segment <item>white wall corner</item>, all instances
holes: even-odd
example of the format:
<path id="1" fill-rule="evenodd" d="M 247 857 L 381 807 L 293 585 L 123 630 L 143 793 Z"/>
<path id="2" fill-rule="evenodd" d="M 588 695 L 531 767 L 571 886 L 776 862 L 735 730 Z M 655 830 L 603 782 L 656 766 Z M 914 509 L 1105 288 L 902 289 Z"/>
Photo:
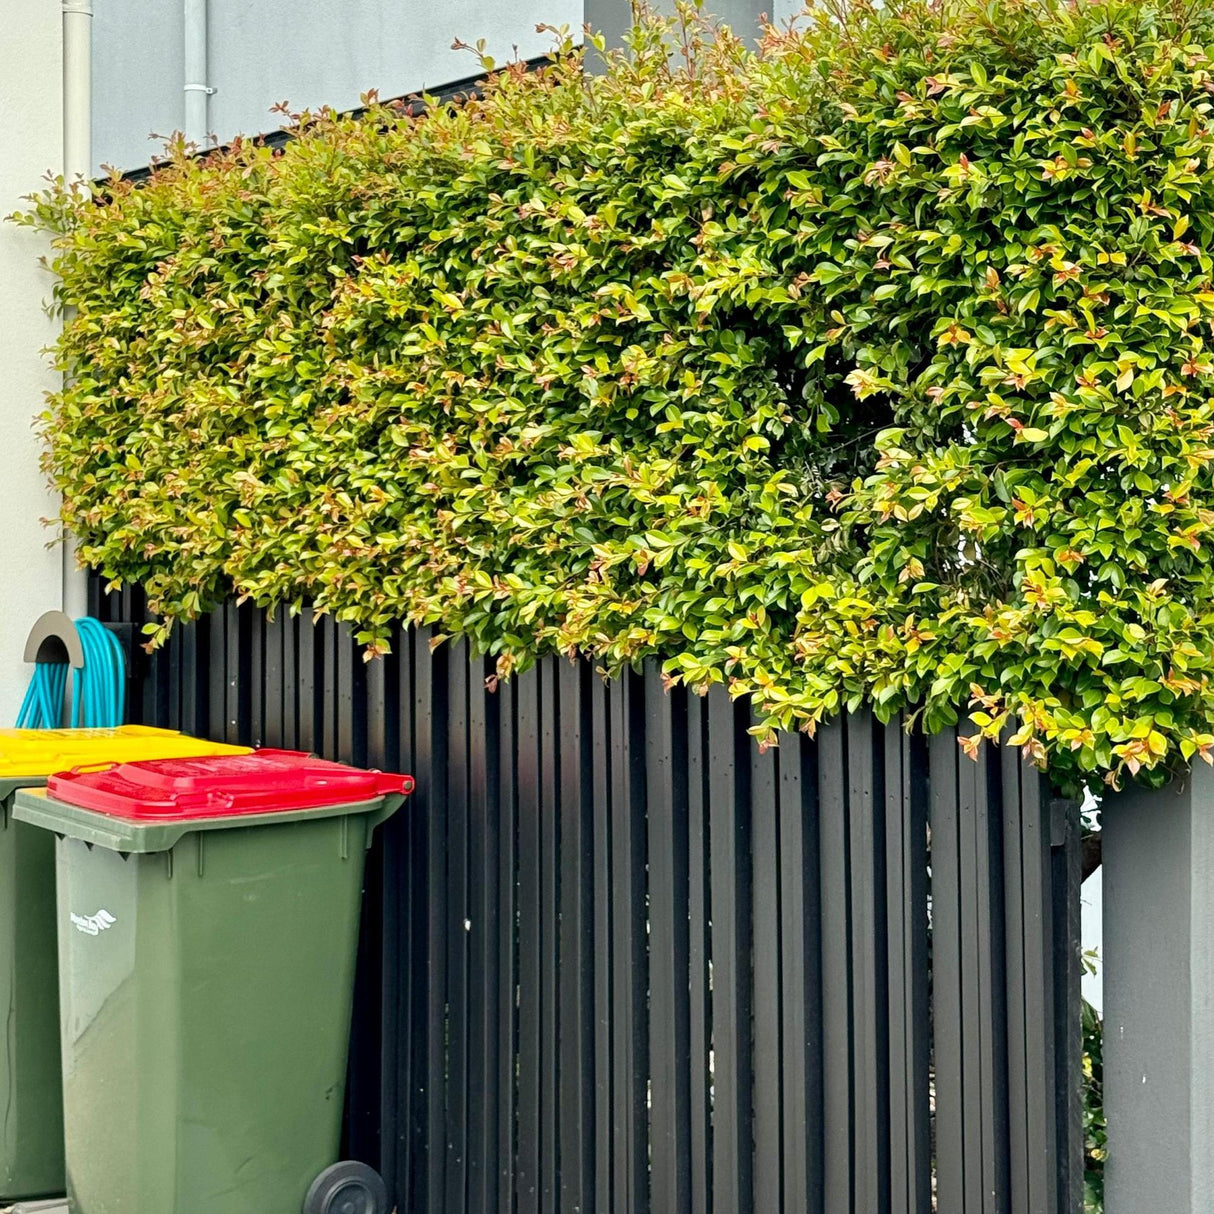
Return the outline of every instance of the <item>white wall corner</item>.
<path id="1" fill-rule="evenodd" d="M 60 549 L 47 547 L 55 533 L 42 522 L 57 512 L 57 502 L 39 465 L 41 447 L 33 422 L 43 407 L 45 394 L 58 384 L 43 351 L 55 337 L 59 325 L 44 312 L 53 287 L 51 276 L 38 260 L 49 249 L 47 240 L 29 229 L 0 222 L 0 484 L 4 489 L 4 517 L 0 532 L 0 726 L 14 722 L 29 671 L 23 662 L 23 646 L 31 624 L 43 611 L 61 606 L 62 568 Z M 63 160 L 62 79 L 62 19 L 59 5 L 45 0 L 6 0 L 5 25 L 20 33 L 0 72 L 0 214 L 7 215 L 23 206 L 22 197 L 40 189 L 47 171 L 59 172 Z"/>

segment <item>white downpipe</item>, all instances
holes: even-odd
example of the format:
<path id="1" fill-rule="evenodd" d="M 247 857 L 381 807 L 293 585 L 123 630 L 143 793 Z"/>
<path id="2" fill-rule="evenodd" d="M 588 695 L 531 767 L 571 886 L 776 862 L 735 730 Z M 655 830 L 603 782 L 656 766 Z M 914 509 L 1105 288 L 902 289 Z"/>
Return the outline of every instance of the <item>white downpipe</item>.
<path id="1" fill-rule="evenodd" d="M 91 108 L 92 0 L 62 0 L 63 96 L 63 173 L 66 182 L 90 181 L 92 177 Z M 87 575 L 76 564 L 76 542 L 70 532 L 65 538 L 62 553 L 63 610 L 72 619 L 87 615 Z"/>
<path id="2" fill-rule="evenodd" d="M 184 119 L 183 132 L 187 141 L 202 150 L 210 146 L 209 111 L 209 98 L 216 90 L 208 84 L 208 0 L 183 0 L 184 32 Z"/>

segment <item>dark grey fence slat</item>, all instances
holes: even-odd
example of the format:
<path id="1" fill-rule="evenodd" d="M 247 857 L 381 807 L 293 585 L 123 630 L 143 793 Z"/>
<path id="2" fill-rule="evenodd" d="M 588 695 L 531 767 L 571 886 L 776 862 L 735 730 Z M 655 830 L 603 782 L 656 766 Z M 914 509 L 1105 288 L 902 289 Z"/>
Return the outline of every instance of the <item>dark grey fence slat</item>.
<path id="1" fill-rule="evenodd" d="M 199 723 L 200 730 L 207 736 L 217 742 L 223 742 L 223 687 L 226 665 L 223 649 L 227 640 L 223 628 L 223 613 L 221 607 L 219 611 L 209 612 L 204 615 L 202 622 L 206 630 L 206 670 L 198 672 L 199 682 L 206 682 L 206 711 Z M 127 687 L 131 710 L 133 714 L 138 701 L 138 684 Z M 154 722 L 142 715 L 137 718 L 151 726 Z"/>
<path id="2" fill-rule="evenodd" d="M 972 1214 L 966 1203 L 965 1176 L 966 1150 L 966 1120 L 963 1106 L 962 1033 L 961 872 L 957 778 L 958 748 L 955 737 L 945 733 L 930 739 L 931 795 L 932 999 L 933 1006 L 937 1196 L 938 1214 Z"/>
<path id="3" fill-rule="evenodd" d="M 466 925 L 469 993 L 467 1013 L 467 1117 L 466 1208 L 470 1214 L 491 1214 L 495 1208 L 494 1193 L 498 1178 L 497 1139 L 492 1130 L 497 1102 L 497 1071 L 494 1066 L 498 1026 L 494 995 L 497 991 L 498 851 L 498 804 L 490 800 L 489 739 L 496 732 L 489 729 L 487 695 L 484 686 L 484 660 L 467 656 L 467 803 L 469 807 L 469 884 Z"/>
<path id="4" fill-rule="evenodd" d="M 1041 990 L 1046 925 L 1042 921 L 1042 882 L 1048 875 L 1048 850 L 1041 831 L 1041 805 L 1032 788 L 1021 785 L 1021 765 L 1014 749 L 1005 746 L 1000 757 L 1004 807 L 1005 938 L 1008 993 L 1009 1120 L 1009 1164 L 1012 1212 L 1019 1214 L 1040 1210 L 1048 1214 L 1054 1209 L 1054 1188 L 1049 1175 L 1053 1153 L 1052 1111 L 1049 1107 L 1044 1075 L 1033 1068 L 1031 1043 L 1036 1036 L 1042 1045 L 1049 1026 L 1040 1016 L 1040 1000 L 1052 1000 L 1052 987 Z"/>
<path id="5" fill-rule="evenodd" d="M 341 709 L 341 691 L 338 680 L 338 665 L 337 652 L 339 641 L 337 625 L 331 616 L 325 614 L 317 621 L 319 661 L 317 684 L 319 695 L 318 719 L 317 723 L 321 753 L 336 757 L 339 745 L 337 728 Z"/>
<path id="6" fill-rule="evenodd" d="M 645 672 L 646 747 L 650 945 L 650 994 L 649 1021 L 651 1105 L 650 1126 L 651 1195 L 653 1209 L 671 1214 L 689 1214 L 691 1198 L 690 1048 L 687 772 L 685 692 L 666 693 L 658 671 L 652 664 Z"/>
<path id="7" fill-rule="evenodd" d="M 184 626 L 180 643 L 184 648 L 182 679 L 182 729 L 193 736 L 200 736 L 206 733 L 208 723 L 206 718 L 208 696 L 207 675 L 210 664 L 207 652 L 208 640 L 208 622 L 205 616 L 197 619 Z"/>
<path id="8" fill-rule="evenodd" d="M 171 645 L 168 650 L 162 647 L 149 656 L 145 664 L 146 673 L 142 685 L 143 716 L 145 720 L 157 720 L 173 728 L 173 706 L 170 700 L 170 675 Z M 143 592 L 133 589 L 130 598 L 132 608 L 144 621 L 152 618 L 146 607 L 146 597 Z M 243 689 L 245 682 L 238 680 L 238 686 Z"/>
<path id="9" fill-rule="evenodd" d="M 265 745 L 275 747 L 284 747 L 284 711 L 285 705 L 283 671 L 283 655 L 284 633 L 282 613 L 278 612 L 272 620 L 266 620 L 264 638 L 265 667 L 264 692 L 265 696 L 263 737 Z M 383 667 L 380 663 L 377 673 L 382 676 Z"/>
<path id="10" fill-rule="evenodd" d="M 497 1110 L 498 1214 L 514 1214 L 516 1185 L 518 1082 L 517 1068 L 518 1044 L 517 995 L 518 985 L 518 856 L 519 833 L 517 763 L 517 685 L 510 683 L 499 688 L 499 793 L 501 809 L 499 871 L 498 931 L 497 936 L 499 987 L 498 1005 Z"/>
<path id="11" fill-rule="evenodd" d="M 463 641 L 447 647 L 448 719 L 446 757 L 447 768 L 446 823 L 446 876 L 444 885 L 447 988 L 445 1162 L 445 1211 L 460 1213 L 465 1207 L 467 1176 L 469 1009 L 469 850 L 468 658 Z M 343 725 L 338 735 L 346 736 L 344 720 L 350 714 L 343 708 Z"/>
<path id="12" fill-rule="evenodd" d="M 387 697 L 390 665 L 395 662 L 395 654 L 374 662 L 365 667 L 365 693 L 364 709 L 366 720 L 365 763 L 373 768 L 384 769 L 390 768 L 392 764 L 388 756 L 388 724 L 389 716 Z M 280 635 L 276 640 L 280 650 L 281 642 Z"/>
<path id="13" fill-rule="evenodd" d="M 415 744 L 414 657 L 415 634 L 402 630 L 397 644 L 396 695 L 400 713 L 396 725 L 398 764 L 402 770 L 416 773 L 417 789 L 400 818 L 399 854 L 405 867 L 395 888 L 402 975 L 384 1023 L 387 1056 L 396 1051 L 395 1085 L 400 1103 L 394 1159 L 395 1182 L 390 1191 L 411 1208 L 423 1209 L 417 1179 L 423 1168 L 416 1165 L 422 1156 L 425 1086 L 425 1034 L 412 1029 L 424 1016 L 424 940 L 420 925 L 424 917 L 426 823 L 424 814 L 418 812 L 426 786 L 425 776 L 417 765 Z M 292 620 L 284 661 L 284 678 L 291 652 L 299 647 L 299 620 Z M 384 949 L 393 946 L 386 935 Z M 288 738 L 294 724 L 288 719 Z"/>
<path id="14" fill-rule="evenodd" d="M 782 1094 L 782 1134 L 784 1177 L 784 1210 L 823 1214 L 822 1169 L 823 1120 L 822 1111 L 821 947 L 819 929 L 820 881 L 816 748 L 801 735 L 783 739 L 777 753 L 779 805 L 780 923 Z"/>
<path id="15" fill-rule="evenodd" d="M 990 1214 L 1006 1208 L 1008 1185 L 1005 1022 L 1003 987 L 996 979 L 1002 975 L 1003 937 L 993 929 L 1002 912 L 998 782 L 992 781 L 989 751 L 984 748 L 979 762 L 954 757 L 957 772 L 960 875 L 962 1108 L 965 1125 L 964 1183 L 966 1210 Z"/>
<path id="16" fill-rule="evenodd" d="M 348 1144 L 345 1155 L 382 1168 L 383 1136 L 392 1137 L 395 1111 L 383 1101 L 381 1059 L 383 1048 L 384 985 L 396 982 L 396 954 L 384 954 L 380 925 L 387 915 L 382 860 L 387 830 L 386 824 L 374 837 L 367 855 L 364 875 L 363 910 L 359 933 L 348 1064 L 348 1080 L 345 1096 L 345 1136 Z"/>
<path id="17" fill-rule="evenodd" d="M 750 891 L 748 765 L 745 750 L 739 763 L 739 734 L 749 744 L 740 710 L 718 684 L 708 692 L 710 840 L 713 1052 L 715 1066 L 713 1112 L 713 1210 L 750 1210 L 752 1206 L 752 1062 L 751 1058 Z"/>
<path id="18" fill-rule="evenodd" d="M 885 729 L 885 804 L 888 941 L 891 1214 L 928 1214 L 931 1198 L 929 982 L 927 903 L 927 806 L 926 753 L 919 743 L 896 725 Z"/>
<path id="19" fill-rule="evenodd" d="M 496 1137 L 492 1130 L 497 1103 L 496 1084 L 498 957 L 496 940 L 499 872 L 498 841 L 500 811 L 490 750 L 491 722 L 497 706 L 486 693 L 484 661 L 467 657 L 468 731 L 467 735 L 469 860 L 467 943 L 469 996 L 467 1072 L 468 1084 L 466 1141 L 467 1209 L 470 1214 L 494 1214 L 497 1178 Z"/>
<path id="20" fill-rule="evenodd" d="M 868 711 L 847 716 L 850 856 L 853 1055 L 852 1081 L 855 1105 L 853 1161 L 856 1209 L 861 1210 L 885 1210 L 889 1204 L 888 1025 L 883 765 L 884 751 L 881 730 Z"/>
<path id="21" fill-rule="evenodd" d="M 686 699 L 687 723 L 688 868 L 689 939 L 688 943 L 689 1021 L 690 1200 L 692 1214 L 706 1214 L 711 1208 L 711 1187 L 712 1123 L 709 1060 L 712 1038 L 712 1016 L 708 977 L 711 958 L 709 848 L 709 749 L 706 701 L 695 694 Z"/>
<path id="22" fill-rule="evenodd" d="M 252 656 L 252 636 L 257 613 L 251 603 L 245 603 L 234 611 L 236 634 L 234 661 L 230 669 L 229 675 L 232 685 L 229 690 L 229 703 L 233 721 L 234 741 L 249 745 L 255 739 L 252 715 L 253 695 L 253 685 L 261 676 L 261 670 L 254 679 Z"/>
<path id="23" fill-rule="evenodd" d="M 297 744 L 300 749 L 312 751 L 316 748 L 318 736 L 315 707 L 316 702 L 317 646 L 319 633 L 312 608 L 305 606 L 301 611 L 298 628 L 297 673 L 299 692 L 299 707 Z M 421 633 L 414 637 L 415 644 L 422 640 Z"/>
<path id="24" fill-rule="evenodd" d="M 336 735 L 334 756 L 341 762 L 357 763 L 360 744 L 358 715 L 361 704 L 362 677 L 362 660 L 356 654 L 354 641 L 347 624 L 335 624 L 336 668 L 338 695 Z M 462 757 L 466 763 L 466 754 Z"/>
<path id="25" fill-rule="evenodd" d="M 206 619 L 208 638 L 208 696 L 205 732 L 207 737 L 217 741 L 226 740 L 225 718 L 226 689 L 226 644 L 225 609 L 221 607 L 207 614 Z M 138 702 L 137 686 L 131 701 Z M 153 723 L 145 716 L 140 719 Z"/>
<path id="26" fill-rule="evenodd" d="M 284 611 L 282 616 L 283 640 L 282 682 L 283 688 L 282 744 L 291 750 L 298 747 L 299 720 L 303 695 L 303 685 L 298 673 L 298 654 L 300 623 L 299 618 Z"/>
<path id="27" fill-rule="evenodd" d="M 517 1180 L 516 1185 L 519 1214 L 540 1214 L 540 1127 L 541 989 L 540 961 L 542 946 L 540 869 L 542 849 L 539 754 L 539 673 L 534 667 L 517 677 L 518 731 L 517 772 L 518 801 L 519 930 L 518 1057 L 519 1080 Z"/>
<path id="28" fill-rule="evenodd" d="M 593 741 L 593 776 L 592 780 L 594 847 L 593 855 L 594 923 L 594 982 L 595 1166 L 594 1208 L 597 1214 L 612 1214 L 614 1165 L 613 1084 L 612 895 L 613 843 L 611 760 L 611 720 L 607 688 L 597 681 L 592 688 L 591 724 Z"/>
<path id="29" fill-rule="evenodd" d="M 754 1207 L 758 1210 L 781 1210 L 783 1202 L 781 1056 L 781 937 L 779 859 L 779 815 L 775 749 L 762 753 L 752 744 L 750 751 L 753 917 L 753 1071 Z"/>
<path id="30" fill-rule="evenodd" d="M 167 646 L 170 654 L 170 691 L 176 728 L 193 733 L 197 732 L 194 722 L 196 703 L 197 681 L 196 676 L 197 664 L 193 650 L 196 643 L 197 624 L 194 620 L 180 625 L 180 634 L 177 645 Z"/>
<path id="31" fill-rule="evenodd" d="M 383 978 L 380 988 L 380 1062 L 378 1076 L 380 1114 L 379 1137 L 376 1164 L 391 1194 L 403 1187 L 408 1174 L 407 1152 L 409 1116 L 409 1039 L 402 1029 L 411 988 L 408 904 L 401 901 L 408 897 L 410 860 L 407 839 L 410 824 L 407 815 L 398 813 L 382 830 L 374 858 L 379 870 L 383 918 L 379 931 L 380 963 Z"/>
<path id="32" fill-rule="evenodd" d="M 614 1208 L 642 1214 L 648 1210 L 647 1037 L 646 1015 L 647 969 L 644 797 L 642 735 L 643 691 L 630 673 L 613 682 L 609 688 L 611 723 L 612 939 L 613 1100 Z"/>
<path id="33" fill-rule="evenodd" d="M 430 651 L 428 630 L 400 629 L 393 656 L 366 666 L 346 626 L 227 604 L 136 665 L 131 718 L 227 738 L 307 748 L 362 764 L 413 771 L 419 784 L 406 809 L 381 831 L 369 859 L 348 1102 L 349 1152 L 381 1167 L 399 1209 L 441 1214 L 929 1214 L 934 1181 L 940 1214 L 1077 1214 L 1082 1171 L 1078 1095 L 1078 829 L 1073 808 L 1052 806 L 1043 779 L 1008 749 L 960 759 L 954 731 L 927 742 L 858 713 L 760 754 L 746 732 L 746 711 L 718 686 L 705 698 L 664 688 L 655 667 L 603 683 L 588 664 L 551 659 L 492 693 L 483 683 L 494 664 L 452 644 Z M 90 601 L 102 618 L 142 623 L 146 605 L 138 589 L 105 596 L 94 586 Z M 934 1140 L 928 1095 L 935 1068 Z"/>
<path id="34" fill-rule="evenodd" d="M 181 643 L 167 647 L 164 656 L 167 667 L 167 691 L 166 718 L 171 728 L 181 729 L 183 712 L 182 677 L 183 647 Z"/>
<path id="35" fill-rule="evenodd" d="M 983 944 L 979 929 L 979 799 L 982 795 L 978 765 L 962 759 L 957 762 L 959 878 L 959 907 L 961 942 L 960 967 L 961 1069 L 962 1080 L 961 1101 L 965 1123 L 964 1196 L 966 1213 L 982 1214 L 985 1210 L 986 1177 L 984 1173 L 985 1132 L 982 1082 L 983 1062 L 978 1016 L 981 991 L 979 950 Z"/>
<path id="36" fill-rule="evenodd" d="M 970 1010 L 969 1019 L 978 1040 L 982 1119 L 982 1209 L 988 1214 L 1002 1214 L 1009 1205 L 1006 1024 L 1006 1000 L 1004 984 L 1004 936 L 1000 926 L 1003 914 L 1001 846 L 1001 789 L 998 777 L 998 756 L 984 746 L 979 763 L 966 762 L 976 770 L 975 865 L 977 900 L 977 973 L 979 993 L 978 1008 Z"/>
<path id="37" fill-rule="evenodd" d="M 560 793 L 560 957 L 559 980 L 560 1069 L 559 1120 L 561 1136 L 559 1209 L 590 1211 L 593 1207 L 594 1154 L 593 953 L 593 809 L 591 778 L 588 672 L 583 664 L 559 663 L 558 702 Z"/>
<path id="38" fill-rule="evenodd" d="M 851 1211 L 853 1199 L 852 1131 L 853 1095 L 851 1071 L 852 1017 L 849 887 L 849 840 L 847 790 L 847 741 L 842 720 L 829 722 L 819 730 L 819 828 L 823 1062 L 823 1099 L 822 1118 L 824 1129 L 823 1180 L 825 1211 Z"/>
<path id="39" fill-rule="evenodd" d="M 431 651 L 429 631 L 419 631 L 415 645 L 414 698 L 416 718 L 415 755 L 417 770 L 427 774 L 425 799 L 414 810 L 426 814 L 426 884 L 421 896 L 426 915 L 425 1006 L 426 1033 L 424 1156 L 424 1208 L 431 1214 L 444 1214 L 446 1165 L 445 1143 L 447 996 L 447 911 L 444 893 L 446 877 L 447 770 L 446 763 L 446 651 Z"/>
<path id="40" fill-rule="evenodd" d="M 559 1156 L 558 1113 L 558 1017 L 559 921 L 558 882 L 560 803 L 557 684 L 556 658 L 545 658 L 539 667 L 540 699 L 540 764 L 541 890 L 541 952 L 540 956 L 541 1002 L 540 1108 L 541 1116 L 540 1161 L 540 1207 L 547 1213 L 556 1209 L 558 1188 L 557 1169 Z"/>
<path id="41" fill-rule="evenodd" d="M 249 612 L 249 670 L 248 674 L 249 704 L 248 740 L 250 745 L 259 746 L 265 745 L 265 678 L 266 672 L 265 621 L 262 612 Z"/>

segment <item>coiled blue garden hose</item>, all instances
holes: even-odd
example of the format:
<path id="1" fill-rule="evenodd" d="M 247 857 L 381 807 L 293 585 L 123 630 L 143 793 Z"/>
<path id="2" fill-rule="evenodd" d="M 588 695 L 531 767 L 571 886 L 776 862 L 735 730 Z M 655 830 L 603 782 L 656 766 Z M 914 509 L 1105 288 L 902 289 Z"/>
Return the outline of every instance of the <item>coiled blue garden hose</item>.
<path id="1" fill-rule="evenodd" d="M 46 729 L 59 727 L 62 723 L 68 667 L 66 663 L 39 662 L 35 664 L 34 672 L 19 712 L 16 724 L 20 728 Z"/>
<path id="2" fill-rule="evenodd" d="M 116 636 L 95 619 L 86 617 L 75 621 L 83 652 L 83 665 L 76 669 L 74 678 L 72 723 L 75 727 L 112 728 L 122 724 L 125 711 L 125 660 L 122 647 Z M 40 663 L 35 663 L 35 669 L 17 720 L 18 727 L 41 729 L 60 727 L 63 717 L 68 665 L 63 663 Z"/>
<path id="3" fill-rule="evenodd" d="M 78 727 L 117 727 L 123 723 L 125 704 L 125 661 L 122 647 L 116 636 L 95 619 L 87 617 L 75 621 L 84 653 L 84 665 L 75 671 L 73 724 Z"/>

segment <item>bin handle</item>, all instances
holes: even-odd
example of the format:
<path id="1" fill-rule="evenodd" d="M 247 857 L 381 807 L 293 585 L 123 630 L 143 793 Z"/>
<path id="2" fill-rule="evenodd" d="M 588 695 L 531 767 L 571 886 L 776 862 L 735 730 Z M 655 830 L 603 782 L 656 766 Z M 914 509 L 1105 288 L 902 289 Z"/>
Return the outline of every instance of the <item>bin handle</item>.
<path id="1" fill-rule="evenodd" d="M 402 775 L 382 772 L 376 769 L 369 769 L 364 773 L 353 767 L 341 774 L 347 778 L 369 774 L 376 776 L 376 795 L 399 794 L 407 795 L 415 789 L 415 779 L 410 775 Z M 306 771 L 304 775 L 304 785 L 314 787 L 329 787 L 335 785 L 340 788 L 339 777 L 328 771 Z"/>
<path id="2" fill-rule="evenodd" d="M 369 851 L 375 830 L 392 816 L 403 802 L 405 794 L 398 791 L 394 791 L 385 794 L 382 806 L 373 813 L 367 816 L 366 845 Z"/>
<path id="3" fill-rule="evenodd" d="M 97 773 L 112 770 L 118 767 L 118 763 L 110 761 L 98 761 L 98 762 L 75 765 L 70 769 L 69 774 L 74 776 L 79 775 Z"/>
<path id="4" fill-rule="evenodd" d="M 381 772 L 376 770 L 372 773 L 379 777 L 377 784 L 377 791 L 382 795 L 396 794 L 402 796 L 410 795 L 415 790 L 416 782 L 412 775 L 403 775 Z"/>

